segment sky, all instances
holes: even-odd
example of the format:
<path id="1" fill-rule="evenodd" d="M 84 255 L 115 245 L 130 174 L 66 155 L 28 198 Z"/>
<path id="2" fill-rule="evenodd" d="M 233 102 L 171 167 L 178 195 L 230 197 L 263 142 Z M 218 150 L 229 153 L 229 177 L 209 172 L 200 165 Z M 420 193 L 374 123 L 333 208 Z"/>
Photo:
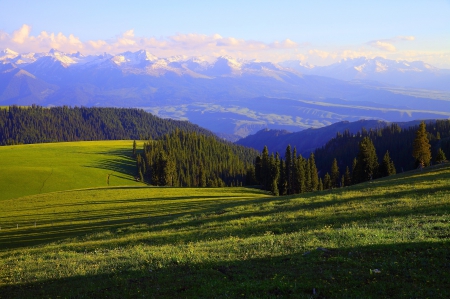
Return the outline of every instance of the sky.
<path id="1" fill-rule="evenodd" d="M 270 1 L 266 0 L 190 1 L 168 0 L 160 1 L 108 1 L 98 0 L 58 1 L 0 0 L 0 50 L 7 48 L 20 53 L 35 52 L 45 52 L 53 48 L 69 53 L 80 51 L 84 54 L 117 53 L 144 49 L 159 57 L 167 57 L 176 55 L 213 57 L 221 55 L 227 55 L 238 58 L 277 62 L 287 60 L 301 60 L 304 64 L 326 65 L 346 59 L 364 56 L 370 58 L 379 56 L 390 59 L 414 61 L 419 60 L 441 68 L 450 68 L 450 0 L 344 1 L 294 1 L 284 0 Z"/>

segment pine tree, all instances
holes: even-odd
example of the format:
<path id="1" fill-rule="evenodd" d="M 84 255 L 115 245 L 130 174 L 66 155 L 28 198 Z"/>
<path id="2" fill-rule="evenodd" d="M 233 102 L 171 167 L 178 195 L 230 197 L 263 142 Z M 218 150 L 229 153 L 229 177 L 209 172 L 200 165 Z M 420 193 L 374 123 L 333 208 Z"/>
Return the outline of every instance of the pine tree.
<path id="1" fill-rule="evenodd" d="M 296 181 L 296 185 L 298 185 L 298 189 L 297 189 L 296 193 L 302 193 L 306 192 L 305 181 L 306 181 L 305 174 L 305 160 L 300 154 L 296 160 L 296 172 L 297 174 L 295 179 Z"/>
<path id="2" fill-rule="evenodd" d="M 132 155 L 134 159 L 136 157 L 136 153 L 137 147 L 136 140 L 134 140 L 133 143 Z"/>
<path id="3" fill-rule="evenodd" d="M 386 151 L 385 155 L 384 155 L 382 163 L 380 165 L 380 176 L 385 177 L 385 176 L 389 176 L 395 174 L 396 172 L 394 164 L 389 155 L 389 151 Z"/>
<path id="4" fill-rule="evenodd" d="M 351 184 L 351 176 L 350 171 L 348 166 L 347 165 L 346 170 L 344 174 L 344 185 L 346 186 L 350 186 Z"/>
<path id="5" fill-rule="evenodd" d="M 315 161 L 314 153 L 311 153 L 310 158 L 309 156 L 308 162 L 310 170 L 311 180 L 310 190 L 313 191 L 317 191 L 319 182 L 318 173 Z"/>
<path id="6" fill-rule="evenodd" d="M 428 166 L 430 164 L 431 158 L 431 154 L 430 145 L 427 137 L 426 126 L 424 122 L 421 122 L 420 126 L 419 124 L 419 128 L 416 132 L 416 136 L 415 139 L 413 143 L 413 152 L 412 156 L 415 158 L 416 162 L 416 166 L 418 166 L 423 163 L 424 166 Z"/>
<path id="7" fill-rule="evenodd" d="M 292 170 L 293 166 L 291 154 L 291 147 L 292 146 L 288 145 L 285 152 L 285 174 L 284 176 L 286 180 L 287 184 L 287 194 L 292 194 Z"/>
<path id="8" fill-rule="evenodd" d="M 441 163 L 446 160 L 446 158 L 445 154 L 441 148 L 439 148 L 436 156 L 436 161 L 437 163 Z"/>
<path id="9" fill-rule="evenodd" d="M 333 188 L 332 187 L 331 177 L 329 173 L 327 172 L 324 177 L 323 186 L 325 190 Z"/>
<path id="10" fill-rule="evenodd" d="M 339 183 L 340 175 L 338 165 L 336 157 L 333 161 L 331 168 L 331 184 L 332 188 L 336 188 L 339 187 Z"/>
<path id="11" fill-rule="evenodd" d="M 319 191 L 323 191 L 324 189 L 323 183 L 321 178 L 319 178 L 319 184 L 318 189 Z"/>
<path id="12" fill-rule="evenodd" d="M 285 163 L 283 159 L 280 159 L 279 170 L 280 168 L 280 175 L 278 184 L 279 194 L 282 195 L 286 195 L 287 193 L 287 185 L 285 169 Z"/>
<path id="13" fill-rule="evenodd" d="M 264 146 L 263 153 L 262 151 L 261 166 L 261 182 L 265 190 L 269 190 L 270 183 L 270 169 L 269 152 L 267 146 Z"/>
<path id="14" fill-rule="evenodd" d="M 359 151 L 357 156 L 357 160 L 355 168 L 355 179 L 356 179 L 355 183 L 364 182 L 372 179 L 377 177 L 377 173 L 379 165 L 378 166 L 378 161 L 375 148 L 370 138 L 365 136 L 359 144 Z"/>

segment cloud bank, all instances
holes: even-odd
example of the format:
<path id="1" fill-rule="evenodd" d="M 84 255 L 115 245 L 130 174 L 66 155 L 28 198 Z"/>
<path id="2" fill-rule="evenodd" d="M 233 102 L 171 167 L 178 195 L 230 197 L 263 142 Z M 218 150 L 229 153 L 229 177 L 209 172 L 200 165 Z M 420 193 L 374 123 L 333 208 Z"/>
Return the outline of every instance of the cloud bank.
<path id="1" fill-rule="evenodd" d="M 0 30 L 0 49 L 9 48 L 19 53 L 38 52 L 46 52 L 53 48 L 68 53 L 80 52 L 84 54 L 98 54 L 106 52 L 115 54 L 127 51 L 135 51 L 144 49 L 159 57 L 166 57 L 178 55 L 193 56 L 213 56 L 228 55 L 238 58 L 277 62 L 294 59 L 315 65 L 325 65 L 337 62 L 340 60 L 361 57 L 373 58 L 378 56 L 390 59 L 405 60 L 421 60 L 441 68 L 450 68 L 450 51 L 432 51 L 398 50 L 416 40 L 415 36 L 397 36 L 392 38 L 373 40 L 357 46 L 341 47 L 337 50 L 328 48 L 317 48 L 306 42 L 301 43 L 288 39 L 269 43 L 258 41 L 241 39 L 233 37 L 224 37 L 218 34 L 208 35 L 195 33 L 187 34 L 179 34 L 162 38 L 136 36 L 133 29 L 124 32 L 110 39 L 82 41 L 72 34 L 54 33 L 43 31 L 36 35 L 31 35 L 31 26 L 25 24 L 14 32 L 8 33 Z"/>

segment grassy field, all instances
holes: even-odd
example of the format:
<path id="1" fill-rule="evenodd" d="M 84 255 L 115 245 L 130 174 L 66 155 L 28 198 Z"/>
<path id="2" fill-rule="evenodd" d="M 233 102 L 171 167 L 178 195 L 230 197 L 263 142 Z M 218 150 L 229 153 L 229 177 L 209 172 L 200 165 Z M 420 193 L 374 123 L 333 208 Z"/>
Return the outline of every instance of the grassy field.
<path id="1" fill-rule="evenodd" d="M 110 186 L 133 185 L 142 185 L 134 180 L 135 164 L 131 158 L 133 141 L 92 141 L 90 142 L 76 142 L 5 146 L 0 147 L 0 157 L 1 161 L 0 170 L 0 201 L 5 199 L 16 198 L 27 195 L 83 188 L 108 186 L 107 181 L 108 174 L 110 174 Z M 142 142 L 138 142 L 138 148 L 142 148 Z"/>
<path id="2" fill-rule="evenodd" d="M 407 173 L 346 188 L 295 196 L 272 197 L 259 190 L 243 188 L 162 188 L 142 186 L 105 186 L 106 173 L 110 172 L 109 160 L 126 159 L 127 154 L 117 143 L 117 149 L 85 147 L 77 150 L 96 157 L 85 158 L 87 167 L 78 171 L 83 177 L 83 170 L 92 171 L 101 188 L 86 188 L 91 181 L 87 177 L 85 183 L 72 187 L 85 189 L 61 191 L 56 187 L 26 196 L 11 195 L 2 198 L 0 214 L 0 298 L 450 298 L 450 165 L 437 166 L 422 172 Z M 130 176 L 123 168 L 118 167 L 117 178 Z M 67 150 L 78 156 L 78 151 L 66 144 Z M 124 178 L 123 183 L 137 184 Z M 42 157 L 36 153 L 34 160 Z"/>

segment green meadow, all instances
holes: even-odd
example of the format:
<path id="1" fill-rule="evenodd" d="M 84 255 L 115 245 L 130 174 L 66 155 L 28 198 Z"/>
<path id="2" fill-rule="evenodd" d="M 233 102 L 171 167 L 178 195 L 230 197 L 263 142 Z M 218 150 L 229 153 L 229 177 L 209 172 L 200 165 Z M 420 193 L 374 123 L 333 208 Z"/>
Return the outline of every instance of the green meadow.
<path id="1" fill-rule="evenodd" d="M 0 223 L 0 298 L 450 298 L 450 164 L 441 165 L 418 172 L 405 173 L 345 188 L 292 196 L 273 197 L 260 190 L 248 188 L 171 188 L 145 186 L 132 180 L 131 141 L 115 141 L 1 147 L 2 169 Z M 38 188 L 51 169 L 61 175 L 48 178 L 42 190 Z M 16 181 L 4 182 L 9 172 L 15 170 Z M 64 177 L 63 170 L 72 170 L 74 176 L 80 176 L 79 182 L 68 175 Z M 26 184 L 27 179 L 41 180 L 33 189 Z M 10 184 L 20 190 L 2 192 Z M 109 173 L 114 174 L 108 187 L 105 176 Z M 13 159 L 22 163 L 13 168 Z"/>
<path id="2" fill-rule="evenodd" d="M 107 180 L 109 175 L 109 186 L 134 185 L 142 185 L 134 180 L 135 162 L 131 160 L 133 140 L 128 141 L 92 141 L 57 143 L 4 146 L 0 147 L 0 191 L 1 189 L 0 200 L 15 198 L 27 195 L 92 187 L 103 187 L 108 186 Z M 138 148 L 142 147 L 142 142 L 138 142 Z"/>

